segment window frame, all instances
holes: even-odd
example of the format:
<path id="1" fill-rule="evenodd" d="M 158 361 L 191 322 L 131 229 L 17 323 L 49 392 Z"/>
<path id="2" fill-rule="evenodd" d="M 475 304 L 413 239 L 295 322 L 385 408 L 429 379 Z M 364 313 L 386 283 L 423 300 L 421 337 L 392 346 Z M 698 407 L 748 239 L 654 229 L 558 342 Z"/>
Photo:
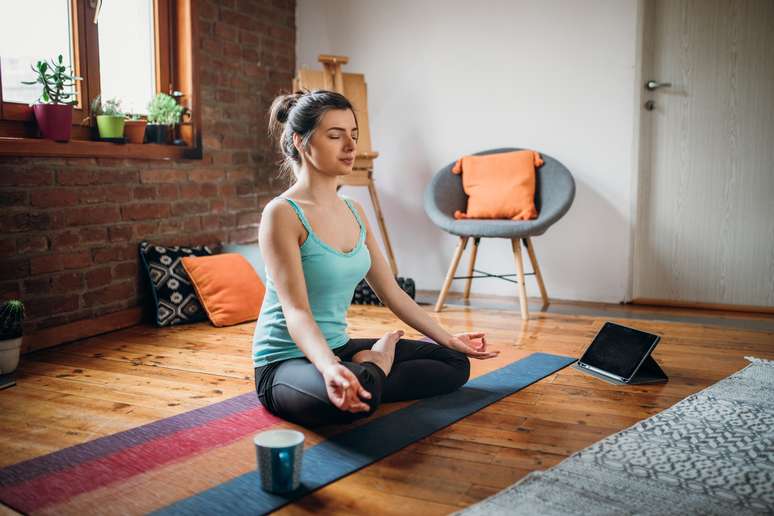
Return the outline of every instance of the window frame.
<path id="1" fill-rule="evenodd" d="M 46 156 L 148 158 L 165 159 L 187 158 L 200 159 L 202 155 L 200 128 L 199 93 L 197 58 L 198 24 L 193 22 L 196 18 L 195 0 L 153 0 L 156 92 L 182 92 L 181 104 L 190 110 L 191 115 L 179 125 L 180 137 L 186 142 L 185 146 L 154 144 L 116 144 L 91 140 L 92 127 L 80 125 L 82 121 L 91 116 L 90 103 L 100 90 L 98 27 L 92 22 L 96 10 L 90 0 L 70 0 L 71 11 L 73 70 L 74 74 L 84 78 L 76 83 L 78 105 L 74 105 L 71 140 L 65 144 L 39 138 L 31 107 L 25 103 L 7 102 L 2 99 L 2 75 L 0 70 L 0 156 Z"/>

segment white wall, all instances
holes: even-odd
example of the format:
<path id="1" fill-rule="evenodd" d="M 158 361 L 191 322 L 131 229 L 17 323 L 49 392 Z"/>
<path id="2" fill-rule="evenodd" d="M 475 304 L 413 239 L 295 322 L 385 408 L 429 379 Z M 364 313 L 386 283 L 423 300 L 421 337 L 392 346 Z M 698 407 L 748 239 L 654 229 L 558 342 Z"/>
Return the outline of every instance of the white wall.
<path id="1" fill-rule="evenodd" d="M 552 298 L 617 302 L 626 299 L 629 282 L 634 137 L 637 0 L 489 0 L 474 2 L 467 0 L 297 0 L 297 66 L 319 69 L 318 54 L 346 55 L 351 59 L 343 70 L 364 73 L 368 84 L 372 143 L 381 156 L 375 162 L 375 180 L 401 275 L 414 278 L 419 289 L 440 289 L 457 240 L 433 226 L 422 208 L 423 192 L 435 171 L 462 155 L 502 146 L 533 148 L 557 158 L 573 172 L 578 192 L 570 212 L 534 243 L 549 294 Z M 515 267 L 508 240 L 484 239 L 480 247 L 477 268 L 494 273 L 514 273 Z M 474 280 L 473 292 L 517 296 L 516 285 L 494 279 Z M 369 210 L 371 205 L 365 188 L 345 187 L 342 192 L 360 201 Z M 532 277 L 526 284 L 529 296 L 540 296 Z M 467 252 L 457 273 L 463 275 L 467 265 Z M 464 281 L 454 281 L 452 290 L 462 291 Z"/>

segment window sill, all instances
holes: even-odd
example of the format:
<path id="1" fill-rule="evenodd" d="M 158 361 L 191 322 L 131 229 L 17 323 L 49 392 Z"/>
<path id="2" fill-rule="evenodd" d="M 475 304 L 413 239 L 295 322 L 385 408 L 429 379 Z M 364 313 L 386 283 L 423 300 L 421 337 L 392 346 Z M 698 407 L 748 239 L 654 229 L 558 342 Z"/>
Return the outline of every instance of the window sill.
<path id="1" fill-rule="evenodd" d="M 154 144 L 119 144 L 86 140 L 71 140 L 67 142 L 56 142 L 51 140 L 35 138 L 24 138 L 0 137 L 0 156 L 60 157 L 114 158 L 171 160 L 180 159 L 202 159 L 201 149 L 194 147 Z"/>

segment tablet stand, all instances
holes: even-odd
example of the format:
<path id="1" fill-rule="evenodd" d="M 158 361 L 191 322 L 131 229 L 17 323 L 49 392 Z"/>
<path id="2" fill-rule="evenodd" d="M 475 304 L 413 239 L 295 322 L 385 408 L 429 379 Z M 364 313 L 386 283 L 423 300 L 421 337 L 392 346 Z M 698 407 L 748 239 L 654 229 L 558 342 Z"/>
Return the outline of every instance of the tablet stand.
<path id="1" fill-rule="evenodd" d="M 579 366 L 577 362 L 572 366 L 576 369 L 612 384 L 619 385 L 643 384 L 664 382 L 668 381 L 668 377 L 658 364 L 653 357 L 649 354 L 637 370 L 629 382 L 622 382 L 588 369 Z"/>

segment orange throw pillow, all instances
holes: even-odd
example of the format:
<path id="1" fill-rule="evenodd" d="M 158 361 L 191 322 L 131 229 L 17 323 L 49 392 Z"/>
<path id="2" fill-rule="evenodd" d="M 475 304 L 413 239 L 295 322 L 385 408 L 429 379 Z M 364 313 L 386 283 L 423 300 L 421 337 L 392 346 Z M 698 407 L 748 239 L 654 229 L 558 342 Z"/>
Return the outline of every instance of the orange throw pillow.
<path id="1" fill-rule="evenodd" d="M 257 319 L 265 293 L 265 287 L 254 269 L 244 257 L 235 253 L 225 253 L 217 255 L 202 257 L 187 257 L 182 259 L 182 264 L 189 276 L 199 299 L 213 325 L 217 327 L 228 326 Z"/>
<path id="2" fill-rule="evenodd" d="M 528 150 L 476 156 L 465 156 L 459 159 L 451 170 L 453 174 L 462 174 L 463 189 L 468 196 L 467 212 L 456 211 L 454 215 L 455 219 L 498 219 L 527 220 L 536 218 L 538 214 L 534 201 L 536 182 L 536 168 L 542 165 L 543 161 L 537 152 Z"/>

